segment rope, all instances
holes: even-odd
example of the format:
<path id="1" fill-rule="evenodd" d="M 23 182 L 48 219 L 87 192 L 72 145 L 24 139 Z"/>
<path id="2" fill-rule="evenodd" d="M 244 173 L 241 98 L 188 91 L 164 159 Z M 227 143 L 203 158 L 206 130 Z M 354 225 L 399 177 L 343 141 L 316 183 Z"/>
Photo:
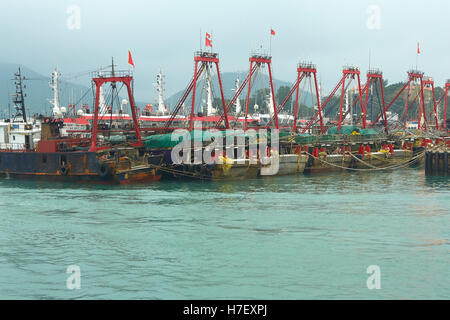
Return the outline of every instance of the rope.
<path id="1" fill-rule="evenodd" d="M 359 161 L 370 167 L 372 167 L 372 169 L 362 169 L 346 167 L 337 165 L 324 160 L 319 157 L 315 157 L 311 154 L 307 152 L 306 152 L 308 155 L 328 165 L 346 170 L 357 171 L 365 171 L 363 172 L 376 171 L 389 170 L 404 167 L 409 166 L 417 161 L 419 158 L 424 157 L 425 153 L 426 152 L 423 152 L 403 163 L 390 166 L 386 167 L 378 168 L 369 164 L 358 158 L 351 153 L 350 154 L 351 156 L 355 158 Z"/>
<path id="2" fill-rule="evenodd" d="M 370 156 L 378 160 L 385 162 L 389 162 L 389 159 L 383 158 L 382 158 L 371 153 Z"/>
<path id="3" fill-rule="evenodd" d="M 349 152 L 350 156 L 354 158 L 365 165 L 371 167 L 371 169 L 364 169 L 347 167 L 335 164 L 314 156 L 308 152 L 305 151 L 306 154 L 318 160 L 327 165 L 345 170 L 365 172 L 380 171 L 397 169 L 410 166 L 418 161 L 425 156 L 425 151 L 411 158 L 404 162 L 390 166 L 379 168 L 372 165 L 355 156 L 353 153 Z M 193 173 L 175 169 L 166 167 L 159 165 L 151 165 L 151 167 L 161 171 L 178 175 L 192 178 L 202 180 L 211 180 L 213 176 L 200 175 Z M 214 177 L 215 180 L 225 180 L 225 177 Z M 300 155 L 297 165 L 299 165 L 301 160 L 301 156 Z M 343 163 L 345 156 L 343 154 Z"/>
<path id="4" fill-rule="evenodd" d="M 159 170 L 170 173 L 197 179 L 202 180 L 211 180 L 213 176 L 201 175 L 196 174 L 198 173 L 193 173 L 175 169 L 170 168 L 161 166 L 162 165 L 150 165 L 153 167 Z M 227 178 L 223 177 L 214 177 L 214 180 L 224 180 Z"/>
<path id="5" fill-rule="evenodd" d="M 201 176 L 199 176 L 194 173 L 187 172 L 166 167 L 155 165 L 150 165 L 156 169 L 166 172 L 188 177 L 201 179 L 202 180 L 207 180 Z"/>
<path id="6" fill-rule="evenodd" d="M 366 162 L 361 159 L 360 159 L 353 154 L 354 153 L 349 152 L 349 153 L 353 158 L 362 163 L 373 169 L 377 169 L 377 167 L 373 166 L 373 165 Z"/>

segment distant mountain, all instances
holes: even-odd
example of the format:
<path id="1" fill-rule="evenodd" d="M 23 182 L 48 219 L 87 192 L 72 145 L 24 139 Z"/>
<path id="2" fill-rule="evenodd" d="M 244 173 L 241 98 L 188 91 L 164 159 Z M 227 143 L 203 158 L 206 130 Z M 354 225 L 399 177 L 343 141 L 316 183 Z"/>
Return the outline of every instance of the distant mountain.
<path id="1" fill-rule="evenodd" d="M 244 81 L 248 73 L 246 72 L 225 72 L 221 73 L 221 77 L 225 99 L 228 100 L 232 98 L 234 94 L 235 84 L 236 79 L 239 78 L 241 82 Z M 252 95 L 254 95 L 257 90 L 264 88 L 269 88 L 269 77 L 263 73 L 261 76 L 256 78 L 252 77 Z M 176 93 L 166 99 L 166 104 L 171 111 L 175 107 L 185 91 L 184 89 Z M 292 83 L 277 79 L 273 79 L 275 95 L 280 87 L 285 86 L 292 87 Z M 215 97 L 220 98 L 220 93 L 218 85 L 217 75 L 212 76 Z M 309 92 L 305 92 L 306 96 L 302 100 L 306 106 L 311 106 L 311 97 Z M 203 80 L 200 80 L 197 85 L 197 90 L 196 99 L 198 99 L 203 86 Z M 246 87 L 240 96 L 241 100 L 246 100 L 247 88 Z M 278 105 L 282 101 L 277 101 Z M 187 99 L 191 102 L 190 98 Z"/>
<path id="2" fill-rule="evenodd" d="M 22 75 L 28 79 L 24 81 L 26 94 L 25 101 L 28 114 L 51 114 L 52 106 L 49 101 L 53 96 L 52 91 L 48 85 L 51 80 L 50 75 L 42 75 L 30 69 L 25 66 L 21 66 Z M 15 88 L 13 78 L 18 69 L 19 65 L 15 64 L 5 64 L 0 63 L 0 118 L 8 117 L 8 102 L 10 105 L 11 114 L 14 114 L 14 107 L 12 103 L 11 95 L 15 92 Z M 93 101 L 92 89 L 90 87 L 72 83 L 63 79 L 60 80 L 60 105 L 65 106 L 73 102 L 78 103 L 77 108 L 80 109 L 80 103 L 87 104 L 92 107 Z M 230 100 L 234 93 L 235 81 L 238 77 L 243 82 L 248 73 L 244 72 L 225 72 L 221 73 L 225 99 Z M 274 79 L 274 87 L 278 105 L 293 84 L 279 79 Z M 262 74 L 256 78 L 252 78 L 253 86 L 251 101 L 254 103 L 254 95 L 260 89 L 269 87 L 268 75 Z M 396 83 L 389 85 L 385 80 L 385 98 L 386 104 L 391 101 L 403 85 L 403 83 Z M 331 99 L 324 111 L 325 115 L 330 116 L 336 116 L 339 106 L 339 93 L 336 96 Z M 403 114 L 405 103 L 405 93 L 391 106 L 390 111 L 400 114 Z M 165 99 L 166 103 L 170 110 L 177 104 L 185 89 Z M 305 91 L 302 95 L 302 103 L 311 108 L 311 96 L 309 92 Z M 373 108 L 368 109 L 370 113 L 375 115 L 380 112 L 379 102 L 375 98 L 373 102 Z M 217 76 L 213 76 L 214 94 L 215 98 L 219 98 L 220 94 L 217 84 Z M 196 98 L 198 102 L 204 85 L 201 79 L 197 85 L 198 88 Z M 443 88 L 436 87 L 436 100 L 443 95 Z M 146 102 L 136 101 L 136 105 L 142 108 L 145 106 Z M 247 90 L 246 88 L 241 95 L 241 101 L 245 101 Z M 278 90 L 281 86 L 290 88 L 289 89 L 283 88 L 282 94 L 277 95 Z M 418 110 L 415 106 L 409 110 L 411 115 Z M 312 108 L 307 109 L 304 115 L 312 114 Z M 447 117 L 450 118 L 450 110 L 449 108 Z M 189 98 L 185 105 L 189 105 Z M 285 111 L 289 110 L 287 105 Z M 327 98 L 324 95 L 322 99 Z"/>
<path id="3" fill-rule="evenodd" d="M 53 93 L 49 85 L 51 79 L 50 75 L 43 75 L 25 66 L 20 66 L 22 74 L 27 80 L 24 81 L 25 89 L 25 104 L 29 115 L 38 114 L 51 115 L 52 106 L 49 101 L 53 97 Z M 0 118 L 8 117 L 10 112 L 13 115 L 15 111 L 11 95 L 15 93 L 14 79 L 14 73 L 18 72 L 19 65 L 0 63 Z M 80 108 L 81 103 L 87 104 L 92 107 L 93 103 L 93 96 L 92 89 L 89 87 L 65 81 L 63 76 L 59 83 L 60 106 L 66 106 L 72 103 L 77 103 L 77 109 Z M 223 72 L 221 75 L 225 99 L 230 100 L 234 93 L 235 81 L 238 77 L 242 82 L 247 75 L 247 72 Z M 253 87 L 252 92 L 253 97 L 258 89 L 269 88 L 269 80 L 267 74 L 262 74 L 257 77 L 252 78 Z M 166 103 L 170 110 L 175 106 L 183 94 L 185 89 L 184 89 L 165 99 Z M 274 79 L 274 89 L 276 95 L 279 88 L 283 86 L 291 88 L 292 84 L 278 79 Z M 214 95 L 217 98 L 221 96 L 218 87 L 217 76 L 213 75 Z M 309 92 L 305 92 L 302 100 L 307 106 L 311 106 L 311 98 Z M 199 99 L 202 92 L 203 84 L 203 80 L 200 80 L 197 85 L 197 92 L 196 99 Z M 243 102 L 246 97 L 247 90 L 245 88 L 240 97 Z M 147 104 L 140 101 L 136 101 L 136 105 L 142 108 Z M 281 103 L 281 99 L 277 99 L 277 104 Z"/>
<path id="4" fill-rule="evenodd" d="M 53 97 L 53 93 L 49 86 L 51 80 L 50 75 L 42 75 L 24 66 L 20 66 L 22 75 L 28 79 L 24 81 L 25 88 L 24 91 L 26 95 L 25 100 L 26 109 L 29 114 L 51 114 L 52 106 L 48 100 Z M 7 117 L 9 113 L 8 106 L 9 102 L 11 113 L 14 114 L 14 107 L 12 102 L 11 95 L 15 93 L 14 79 L 14 73 L 18 71 L 19 65 L 13 64 L 0 64 L 0 118 Z M 92 90 L 88 87 L 61 80 L 59 84 L 60 86 L 60 104 L 65 107 L 72 102 L 77 102 L 85 93 L 85 96 L 82 101 L 91 105 L 93 100 Z"/>

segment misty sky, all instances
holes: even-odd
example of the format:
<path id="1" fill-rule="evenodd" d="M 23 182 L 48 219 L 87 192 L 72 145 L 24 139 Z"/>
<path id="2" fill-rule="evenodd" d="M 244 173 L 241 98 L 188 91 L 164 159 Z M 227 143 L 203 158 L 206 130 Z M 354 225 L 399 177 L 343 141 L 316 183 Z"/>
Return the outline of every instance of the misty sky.
<path id="1" fill-rule="evenodd" d="M 369 62 L 369 48 L 371 52 L 371 65 L 382 69 L 385 77 L 391 83 L 405 80 L 407 69 L 415 67 L 417 46 L 419 40 L 422 53 L 419 57 L 419 68 L 434 78 L 439 87 L 450 77 L 450 24 L 449 20 L 450 4 L 449 0 L 412 0 L 390 1 L 372 0 L 312 1 L 262 0 L 256 1 L 214 0 L 204 1 L 72 0 L 68 1 L 62 0 L 2 0 L 0 18 L 0 37 L 1 41 L 0 62 L 22 64 L 48 76 L 56 65 L 62 74 L 68 75 L 93 69 L 110 64 L 110 60 L 113 55 L 119 68 L 127 69 L 127 50 L 131 49 L 136 66 L 135 73 L 136 100 L 152 102 L 156 94 L 152 84 L 160 67 L 165 72 L 167 95 L 185 88 L 193 73 L 193 52 L 199 49 L 199 32 L 212 31 L 214 50 L 220 54 L 221 71 L 240 71 L 249 69 L 248 60 L 250 52 L 260 46 L 268 47 L 271 27 L 277 32 L 272 42 L 273 67 L 274 77 L 288 81 L 295 80 L 297 62 L 301 60 L 311 61 L 317 64 L 325 95 L 333 88 L 341 75 L 343 65 L 358 65 L 365 75 Z M 78 5 L 81 11 L 80 29 L 70 30 L 67 26 L 67 8 L 71 5 Z M 368 28 L 367 24 L 374 21 L 366 11 L 370 4 L 380 8 L 380 20 L 379 29 Z M 77 80 L 88 86 L 90 81 L 86 78 Z"/>

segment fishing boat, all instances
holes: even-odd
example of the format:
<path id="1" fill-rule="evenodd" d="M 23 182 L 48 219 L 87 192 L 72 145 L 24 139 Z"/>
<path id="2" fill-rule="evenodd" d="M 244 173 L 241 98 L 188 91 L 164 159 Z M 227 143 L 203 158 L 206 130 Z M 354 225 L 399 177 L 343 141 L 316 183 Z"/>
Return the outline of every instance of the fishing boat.
<path id="1" fill-rule="evenodd" d="M 312 152 L 307 161 L 304 172 L 308 174 L 328 173 L 335 172 L 344 171 L 352 166 L 354 160 L 350 153 L 338 154 L 328 154 L 324 148 L 320 148 L 321 151 L 317 152 L 318 148 L 314 148 L 311 152 Z"/>
<path id="2" fill-rule="evenodd" d="M 211 171 L 211 180 L 235 180 L 252 179 L 257 177 L 260 170 L 260 163 L 254 163 L 249 159 L 244 158 L 240 159 L 236 159 L 224 158 L 221 162 L 215 163 L 213 168 Z"/>
<path id="3" fill-rule="evenodd" d="M 412 150 L 404 149 L 394 149 L 394 145 L 391 143 L 384 143 L 380 149 L 380 150 L 372 152 L 369 145 L 365 144 L 361 145 L 360 149 L 357 156 L 354 156 L 356 160 L 354 168 L 365 169 L 373 169 L 388 168 L 392 168 L 403 165 L 408 166 L 410 160 L 414 157 L 414 153 Z"/>
<path id="4" fill-rule="evenodd" d="M 156 165 L 166 178 L 175 178 L 177 179 L 186 178 L 206 180 L 232 180 L 253 178 L 257 177 L 261 165 L 259 160 L 248 157 L 248 145 L 234 145 L 231 147 L 226 147 L 224 151 L 219 152 L 207 149 L 213 139 L 223 139 L 221 146 L 226 144 L 225 140 L 236 133 L 234 132 L 220 131 L 213 133 L 207 131 L 193 130 L 181 136 L 176 136 L 171 133 L 165 134 L 154 135 L 144 138 L 143 142 L 146 152 L 152 156 L 153 164 Z M 205 161 L 202 156 L 209 150 L 211 161 Z M 179 160 L 174 159 L 175 148 L 179 149 Z M 242 155 L 237 157 L 240 148 Z M 182 145 L 188 141 L 188 146 L 182 146 Z"/>
<path id="5" fill-rule="evenodd" d="M 131 89 L 132 75 L 123 73 L 117 75 L 113 70 L 110 76 L 98 75 L 92 79 L 96 85 L 96 102 L 91 136 L 87 138 L 64 136 L 60 132 L 64 125 L 64 120 L 57 117 L 35 119 L 31 123 L 26 116 L 23 89 L 22 78 L 20 68 L 15 78 L 16 90 L 14 102 L 16 106 L 17 113 L 8 126 L 0 125 L 3 129 L 0 144 L 0 175 L 11 177 L 23 177 L 62 181 L 89 181 L 103 183 L 127 183 L 158 180 L 162 177 L 155 168 L 149 164 L 149 156 L 142 146 L 139 126 L 135 125 L 135 140 L 113 147 L 110 143 L 99 141 L 98 129 L 99 95 L 100 87 L 105 83 L 123 82 L 127 86 L 130 102 L 134 105 Z M 133 109 L 133 122 L 137 124 L 137 119 Z M 58 115 L 58 110 L 54 107 L 54 115 Z"/>

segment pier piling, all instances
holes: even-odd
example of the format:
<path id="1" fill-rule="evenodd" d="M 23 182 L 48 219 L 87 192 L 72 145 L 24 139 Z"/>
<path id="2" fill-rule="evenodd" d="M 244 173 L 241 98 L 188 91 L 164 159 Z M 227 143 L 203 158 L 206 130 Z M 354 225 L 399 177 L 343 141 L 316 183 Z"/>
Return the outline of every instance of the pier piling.
<path id="1" fill-rule="evenodd" d="M 432 150 L 426 151 L 425 158 L 425 175 L 448 175 L 450 171 L 449 169 L 448 154 L 448 149 L 444 150 Z"/>

